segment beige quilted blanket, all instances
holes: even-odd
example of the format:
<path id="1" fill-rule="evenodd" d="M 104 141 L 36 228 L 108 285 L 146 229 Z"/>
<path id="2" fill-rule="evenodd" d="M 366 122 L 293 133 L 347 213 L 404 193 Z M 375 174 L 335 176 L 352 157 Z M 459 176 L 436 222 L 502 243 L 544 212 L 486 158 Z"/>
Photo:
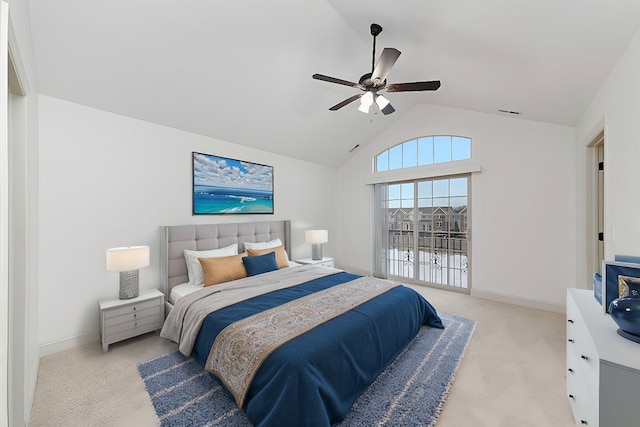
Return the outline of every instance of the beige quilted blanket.
<path id="1" fill-rule="evenodd" d="M 178 301 L 166 319 L 160 335 L 179 344 L 179 350 L 185 355 L 190 355 L 198 333 L 204 319 L 209 313 L 253 297 L 300 284 L 308 281 L 334 274 L 342 270 L 332 268 L 309 265 L 286 268 L 217 285 L 206 287 L 201 290 L 185 296 Z"/>

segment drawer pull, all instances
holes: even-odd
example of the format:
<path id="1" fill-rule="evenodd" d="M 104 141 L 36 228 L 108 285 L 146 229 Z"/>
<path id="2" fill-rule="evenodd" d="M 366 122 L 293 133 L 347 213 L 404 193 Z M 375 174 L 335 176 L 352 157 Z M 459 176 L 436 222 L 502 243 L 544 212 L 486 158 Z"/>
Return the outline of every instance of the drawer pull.
<path id="1" fill-rule="evenodd" d="M 138 323 L 136 322 L 134 322 L 134 326 L 138 326 Z"/>
<path id="2" fill-rule="evenodd" d="M 581 424 L 586 425 L 589 423 L 585 420 L 581 420 Z"/>
<path id="3" fill-rule="evenodd" d="M 133 318 L 134 316 L 134 320 L 137 316 L 137 314 L 134 314 Z"/>
<path id="4" fill-rule="evenodd" d="M 572 399 L 575 399 L 574 395 L 570 394 L 567 396 Z"/>
<path id="5" fill-rule="evenodd" d="M 568 368 L 568 372 L 573 373 L 574 372 L 572 368 Z"/>
<path id="6" fill-rule="evenodd" d="M 574 343 L 574 340 L 572 339 L 568 339 L 568 342 L 573 343 Z"/>
<path id="7" fill-rule="evenodd" d="M 134 305 L 133 310 L 134 311 L 136 311 L 136 307 Z"/>
<path id="8" fill-rule="evenodd" d="M 583 355 L 581 355 L 581 358 L 584 360 L 588 360 L 589 358 L 587 356 Z"/>
<path id="9" fill-rule="evenodd" d="M 568 322 L 572 324 L 575 322 L 571 319 L 568 319 Z"/>

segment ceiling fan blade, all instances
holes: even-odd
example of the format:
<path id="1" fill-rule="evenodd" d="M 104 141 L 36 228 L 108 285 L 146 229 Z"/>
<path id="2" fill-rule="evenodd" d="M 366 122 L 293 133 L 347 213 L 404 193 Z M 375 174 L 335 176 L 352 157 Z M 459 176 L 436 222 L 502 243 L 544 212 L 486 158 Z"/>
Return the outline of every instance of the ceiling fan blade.
<path id="1" fill-rule="evenodd" d="M 428 81 L 418 82 L 402 83 L 390 84 L 385 87 L 386 92 L 397 92 L 420 91 L 430 91 L 437 90 L 440 86 L 440 81 L 436 80 L 437 81 Z"/>
<path id="2" fill-rule="evenodd" d="M 397 60 L 401 53 L 401 52 L 394 48 L 384 48 L 380 58 L 374 69 L 372 73 L 371 79 L 376 86 L 383 82 L 386 78 L 391 69 Z"/>
<path id="3" fill-rule="evenodd" d="M 331 111 L 335 111 L 362 97 L 364 95 L 362 94 L 357 94 L 347 99 L 346 99 L 330 108 L 328 109 Z"/>
<path id="4" fill-rule="evenodd" d="M 324 81 L 348 86 L 353 87 L 359 87 L 361 86 L 357 83 L 352 82 L 332 77 L 319 74 L 314 74 L 312 77 L 315 79 Z"/>

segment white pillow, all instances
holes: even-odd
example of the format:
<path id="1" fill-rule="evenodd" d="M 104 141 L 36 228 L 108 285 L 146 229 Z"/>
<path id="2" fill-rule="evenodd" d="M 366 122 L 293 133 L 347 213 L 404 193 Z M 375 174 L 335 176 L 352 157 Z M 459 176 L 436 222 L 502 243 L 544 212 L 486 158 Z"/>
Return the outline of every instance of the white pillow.
<path id="1" fill-rule="evenodd" d="M 244 244 L 245 250 L 252 249 L 257 249 L 259 250 L 264 249 L 268 249 L 276 247 L 281 246 L 283 245 L 282 241 L 278 238 L 267 242 L 260 242 L 256 243 L 250 242 L 245 242 Z"/>
<path id="2" fill-rule="evenodd" d="M 251 242 L 244 242 L 245 250 L 254 249 L 260 250 L 264 249 L 268 249 L 278 247 L 283 245 L 282 241 L 278 238 L 267 242 L 259 242 L 255 243 Z M 285 249 L 284 252 L 288 262 L 289 259 L 288 254 Z"/>
<path id="3" fill-rule="evenodd" d="M 237 243 L 222 248 L 202 251 L 184 250 L 184 254 L 188 272 L 189 284 L 196 285 L 202 285 L 204 282 L 204 274 L 198 258 L 216 258 L 237 255 L 238 253 L 238 247 Z"/>

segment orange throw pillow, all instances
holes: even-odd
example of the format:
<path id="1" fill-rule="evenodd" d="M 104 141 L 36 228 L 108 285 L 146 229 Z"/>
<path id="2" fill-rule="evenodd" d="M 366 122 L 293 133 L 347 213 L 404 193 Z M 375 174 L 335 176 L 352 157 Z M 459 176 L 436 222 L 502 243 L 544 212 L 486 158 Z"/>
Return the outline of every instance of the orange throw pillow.
<path id="1" fill-rule="evenodd" d="M 202 267 L 204 275 L 204 287 L 218 284 L 247 277 L 247 273 L 241 258 L 248 255 L 245 253 L 236 255 L 214 258 L 198 258 Z"/>

